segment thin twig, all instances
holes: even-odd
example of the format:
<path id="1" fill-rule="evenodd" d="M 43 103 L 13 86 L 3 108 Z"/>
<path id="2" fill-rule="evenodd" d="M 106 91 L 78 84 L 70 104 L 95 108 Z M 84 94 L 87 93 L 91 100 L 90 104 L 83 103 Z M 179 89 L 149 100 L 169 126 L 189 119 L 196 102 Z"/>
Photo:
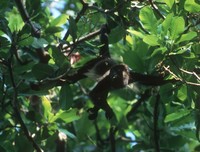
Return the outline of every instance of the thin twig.
<path id="1" fill-rule="evenodd" d="M 77 45 L 83 42 L 93 38 L 94 37 L 100 34 L 100 29 L 94 32 L 90 33 L 87 35 L 81 38 L 77 41 L 75 41 L 75 42 L 68 45 L 62 48 L 68 51 L 67 49 Z"/>
<path id="2" fill-rule="evenodd" d="M 167 71 L 172 75 L 173 75 L 173 77 L 177 80 L 189 85 L 198 86 L 200 86 L 200 83 L 198 83 L 187 81 L 179 77 L 168 68 L 170 67 L 167 67 L 163 66 L 163 68 Z M 194 72 L 196 74 L 193 74 L 191 71 L 191 73 L 188 71 L 186 72 L 186 70 L 180 69 L 178 70 L 183 71 L 186 73 L 191 74 L 195 75 L 198 79 L 199 79 L 198 75 Z"/>
<path id="3" fill-rule="evenodd" d="M 75 23 L 77 23 L 86 11 L 88 7 L 88 4 L 86 3 L 82 0 L 80 0 L 81 4 L 83 5 L 81 10 L 77 15 L 75 19 Z M 63 38 L 63 40 L 67 40 L 68 37 L 70 33 L 68 32 L 70 32 L 69 28 Z"/>
<path id="4" fill-rule="evenodd" d="M 185 73 L 192 75 L 194 75 L 199 81 L 200 79 L 200 78 L 195 72 L 191 72 L 183 69 L 181 68 L 180 70 Z"/>
<path id="5" fill-rule="evenodd" d="M 162 19 L 165 19 L 165 16 L 162 15 L 160 11 L 159 11 L 157 7 L 153 2 L 152 0 L 149 0 L 149 2 L 152 7 L 156 12 Z"/>

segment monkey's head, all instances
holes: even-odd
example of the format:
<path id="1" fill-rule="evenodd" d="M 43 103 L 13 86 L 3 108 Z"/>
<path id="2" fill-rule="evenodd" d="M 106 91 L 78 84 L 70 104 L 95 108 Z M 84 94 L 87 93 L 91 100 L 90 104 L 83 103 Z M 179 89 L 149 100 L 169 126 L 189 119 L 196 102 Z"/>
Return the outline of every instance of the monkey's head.
<path id="1" fill-rule="evenodd" d="M 109 74 L 111 82 L 112 89 L 117 89 L 122 88 L 128 85 L 130 77 L 128 66 L 124 64 L 121 64 L 113 66 L 110 70 L 110 74 Z"/>

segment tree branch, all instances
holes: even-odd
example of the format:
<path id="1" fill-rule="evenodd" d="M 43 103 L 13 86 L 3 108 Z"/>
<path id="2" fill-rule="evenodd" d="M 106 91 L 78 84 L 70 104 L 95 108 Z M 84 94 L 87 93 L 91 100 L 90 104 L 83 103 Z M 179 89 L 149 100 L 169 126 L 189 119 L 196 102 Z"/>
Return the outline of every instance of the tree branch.
<path id="1" fill-rule="evenodd" d="M 8 63 L 8 68 L 11 81 L 12 86 L 14 91 L 12 103 L 13 109 L 15 113 L 15 116 L 19 122 L 19 124 L 20 124 L 23 131 L 27 139 L 30 141 L 37 152 L 42 152 L 42 150 L 39 146 L 34 140 L 31 135 L 22 118 L 20 114 L 20 112 L 18 108 L 18 100 L 17 102 L 18 94 L 17 86 L 14 79 L 14 78 L 12 66 L 12 58 L 13 56 L 11 52 L 11 56 Z M 11 48 L 12 50 L 12 45 Z"/>
<path id="2" fill-rule="evenodd" d="M 132 116 L 133 115 L 135 114 L 137 110 L 141 105 L 144 101 L 145 103 L 145 101 L 150 95 L 150 94 L 149 90 L 146 90 L 141 96 L 141 98 L 136 102 L 132 108 L 128 113 L 127 115 L 127 119 L 130 119 Z"/>
<path id="3" fill-rule="evenodd" d="M 154 117 L 153 115 L 154 123 L 154 128 L 153 126 L 154 130 L 153 128 L 154 132 L 154 136 L 155 150 L 156 152 L 160 152 L 159 136 L 158 123 L 159 111 L 159 107 L 160 95 L 158 94 L 157 93 L 156 100 L 154 107 Z"/>
<path id="4" fill-rule="evenodd" d="M 115 152 L 116 150 L 115 146 L 116 148 L 115 135 L 115 127 L 111 126 L 110 131 L 110 142 L 111 148 L 111 152 Z"/>
<path id="5" fill-rule="evenodd" d="M 35 27 L 30 20 L 30 19 L 29 15 L 27 11 L 23 5 L 23 4 L 21 0 L 15 0 L 15 2 L 17 6 L 19 12 L 25 24 L 27 24 L 31 27 L 32 31 L 32 35 L 35 37 L 39 38 L 40 36 L 40 30 Z M 47 53 L 43 48 L 38 48 L 40 49 L 36 49 L 37 53 L 38 56 L 41 63 L 48 63 L 48 62 L 50 58 L 50 57 Z"/>

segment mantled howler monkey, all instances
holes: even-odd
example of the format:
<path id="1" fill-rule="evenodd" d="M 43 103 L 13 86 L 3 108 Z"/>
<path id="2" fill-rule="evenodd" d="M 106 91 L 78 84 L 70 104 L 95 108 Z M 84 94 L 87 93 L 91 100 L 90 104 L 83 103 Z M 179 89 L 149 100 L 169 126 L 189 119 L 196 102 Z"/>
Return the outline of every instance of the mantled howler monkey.
<path id="1" fill-rule="evenodd" d="M 75 83 L 81 79 L 89 77 L 95 77 L 98 82 L 96 86 L 93 88 L 89 94 L 89 96 L 92 101 L 94 105 L 94 107 L 88 110 L 89 114 L 89 119 L 93 120 L 97 117 L 99 109 L 103 109 L 106 113 L 106 117 L 109 119 L 113 116 L 113 112 L 111 108 L 107 102 L 107 98 L 109 91 L 122 88 L 133 82 L 137 82 L 144 85 L 161 85 L 169 82 L 173 80 L 166 80 L 161 76 L 151 76 L 137 73 L 130 70 L 128 66 L 122 63 L 118 63 L 114 60 L 111 57 L 109 52 L 108 41 L 108 35 L 110 32 L 109 28 L 107 24 L 106 24 L 101 27 L 100 38 L 101 46 L 99 52 L 99 56 L 96 58 L 89 61 L 82 67 L 78 70 L 76 72 L 74 75 L 65 77 L 72 83 Z"/>

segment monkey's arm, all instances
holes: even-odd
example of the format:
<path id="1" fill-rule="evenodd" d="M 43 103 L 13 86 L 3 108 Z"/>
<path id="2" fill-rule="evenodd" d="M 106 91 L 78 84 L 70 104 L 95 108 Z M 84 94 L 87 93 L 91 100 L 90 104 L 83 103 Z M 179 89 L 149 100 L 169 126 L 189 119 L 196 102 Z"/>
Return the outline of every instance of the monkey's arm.
<path id="1" fill-rule="evenodd" d="M 130 70 L 130 75 L 129 84 L 135 82 L 137 82 L 143 85 L 152 86 L 156 86 L 163 85 L 167 83 L 173 83 L 178 81 L 175 79 L 171 79 L 167 80 L 166 81 L 162 75 L 155 76 L 151 75 L 147 75 L 138 73 L 131 71 Z"/>

